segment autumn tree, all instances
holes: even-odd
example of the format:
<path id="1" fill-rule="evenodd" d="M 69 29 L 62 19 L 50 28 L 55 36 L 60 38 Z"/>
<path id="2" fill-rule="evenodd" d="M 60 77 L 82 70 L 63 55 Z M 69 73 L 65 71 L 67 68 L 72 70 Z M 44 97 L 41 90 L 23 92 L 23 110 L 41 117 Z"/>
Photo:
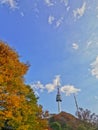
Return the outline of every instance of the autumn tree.
<path id="1" fill-rule="evenodd" d="M 41 118 L 42 109 L 37 104 L 37 100 L 31 88 L 24 83 L 24 76 L 26 73 L 29 67 L 29 65 L 19 61 L 19 56 L 16 51 L 9 47 L 9 45 L 4 43 L 5 42 L 0 41 L 0 128 L 2 128 L 3 130 L 6 121 L 7 121 L 6 125 L 14 129 L 21 130 L 44 130 L 47 126 L 47 124 L 45 120 Z"/>

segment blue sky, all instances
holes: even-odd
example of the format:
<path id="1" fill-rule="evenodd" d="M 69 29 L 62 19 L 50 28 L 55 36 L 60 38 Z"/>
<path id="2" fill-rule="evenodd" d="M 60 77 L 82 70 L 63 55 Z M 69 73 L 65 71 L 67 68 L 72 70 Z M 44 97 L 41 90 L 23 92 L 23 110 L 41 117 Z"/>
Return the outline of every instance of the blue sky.
<path id="1" fill-rule="evenodd" d="M 77 98 L 78 104 L 81 107 L 89 109 L 93 112 L 98 113 L 98 91 L 97 93 L 98 85 L 98 0 L 73 0 L 75 1 L 67 0 L 29 0 L 31 1 L 26 0 L 22 1 L 18 0 L 19 1 L 11 0 L 0 0 L 0 39 L 9 44 L 13 48 L 17 51 L 20 56 L 20 60 L 24 62 L 29 62 L 31 66 L 30 67 L 28 72 L 25 77 L 26 83 L 31 85 L 35 92 L 39 94 L 39 99 L 38 103 L 43 105 L 43 110 L 48 110 L 52 113 L 57 113 L 57 104 L 55 100 L 57 91 L 57 86 L 59 83 L 62 97 L 62 110 L 70 113 L 75 114 L 76 109 L 74 101 L 73 94 L 75 93 Z"/>

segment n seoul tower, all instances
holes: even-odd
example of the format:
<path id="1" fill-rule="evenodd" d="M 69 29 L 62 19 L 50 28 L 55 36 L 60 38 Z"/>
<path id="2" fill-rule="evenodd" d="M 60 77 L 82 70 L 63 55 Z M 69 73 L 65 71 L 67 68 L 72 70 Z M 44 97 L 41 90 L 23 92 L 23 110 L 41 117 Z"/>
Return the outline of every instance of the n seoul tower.
<path id="1" fill-rule="evenodd" d="M 61 98 L 59 86 L 58 86 L 57 90 L 56 101 L 58 104 L 58 113 L 62 112 L 61 111 L 61 105 L 62 99 Z"/>

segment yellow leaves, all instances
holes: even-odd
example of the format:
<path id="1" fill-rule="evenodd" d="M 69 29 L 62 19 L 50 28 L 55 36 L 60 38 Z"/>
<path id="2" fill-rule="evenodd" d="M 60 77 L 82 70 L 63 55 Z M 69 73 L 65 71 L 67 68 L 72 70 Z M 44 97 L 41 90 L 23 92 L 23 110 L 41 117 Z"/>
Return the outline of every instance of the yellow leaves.
<path id="1" fill-rule="evenodd" d="M 0 83 L 3 83 L 3 79 L 1 75 L 0 76 Z"/>
<path id="2" fill-rule="evenodd" d="M 12 112 L 10 111 L 4 111 L 5 117 L 7 118 L 11 118 L 12 116 Z"/>
<path id="3" fill-rule="evenodd" d="M 0 54 L 2 57 L 6 57 L 9 56 L 10 58 L 10 56 L 14 58 L 15 60 L 18 56 L 18 54 L 6 44 L 4 42 L 0 41 Z"/>
<path id="4" fill-rule="evenodd" d="M 20 98 L 18 96 L 14 95 L 10 95 L 8 96 L 7 97 L 7 102 L 9 103 L 6 103 L 10 106 L 19 107 L 20 102 Z"/>
<path id="5" fill-rule="evenodd" d="M 29 125 L 22 125 L 16 130 L 29 130 Z"/>
<path id="6" fill-rule="evenodd" d="M 15 82 L 15 78 L 20 77 L 21 77 L 21 80 L 23 80 L 23 76 L 26 72 L 28 69 L 28 65 L 23 63 L 19 61 L 19 57 L 17 53 L 6 44 L 5 44 L 2 42 L 0 42 L 0 81 L 3 82 L 7 82 L 11 81 L 10 82 L 14 80 Z"/>
<path id="7" fill-rule="evenodd" d="M 3 117 L 4 116 L 4 112 L 2 111 L 0 111 L 0 118 L 2 116 Z"/>

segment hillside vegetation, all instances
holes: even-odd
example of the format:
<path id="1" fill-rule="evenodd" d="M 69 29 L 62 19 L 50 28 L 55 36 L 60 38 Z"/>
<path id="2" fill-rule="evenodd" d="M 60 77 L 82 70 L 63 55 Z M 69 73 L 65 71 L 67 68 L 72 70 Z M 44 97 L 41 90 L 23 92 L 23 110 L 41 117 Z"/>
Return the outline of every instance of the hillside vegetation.
<path id="1" fill-rule="evenodd" d="M 95 113 L 90 114 L 89 112 L 88 117 L 87 116 L 87 111 L 88 113 L 87 109 L 85 110 L 83 110 L 87 118 L 87 119 L 86 120 L 84 119 L 85 117 L 82 112 L 81 114 L 80 112 L 82 118 L 83 115 L 84 118 L 81 119 L 81 118 L 77 117 L 77 118 L 74 116 L 68 113 L 64 112 L 62 112 L 58 114 L 56 114 L 51 117 L 50 117 L 48 121 L 49 121 L 50 129 L 51 130 L 98 130 L 98 119 L 96 115 L 93 114 Z M 93 117 L 94 116 L 94 119 Z M 91 118 L 88 118 L 89 117 Z"/>

